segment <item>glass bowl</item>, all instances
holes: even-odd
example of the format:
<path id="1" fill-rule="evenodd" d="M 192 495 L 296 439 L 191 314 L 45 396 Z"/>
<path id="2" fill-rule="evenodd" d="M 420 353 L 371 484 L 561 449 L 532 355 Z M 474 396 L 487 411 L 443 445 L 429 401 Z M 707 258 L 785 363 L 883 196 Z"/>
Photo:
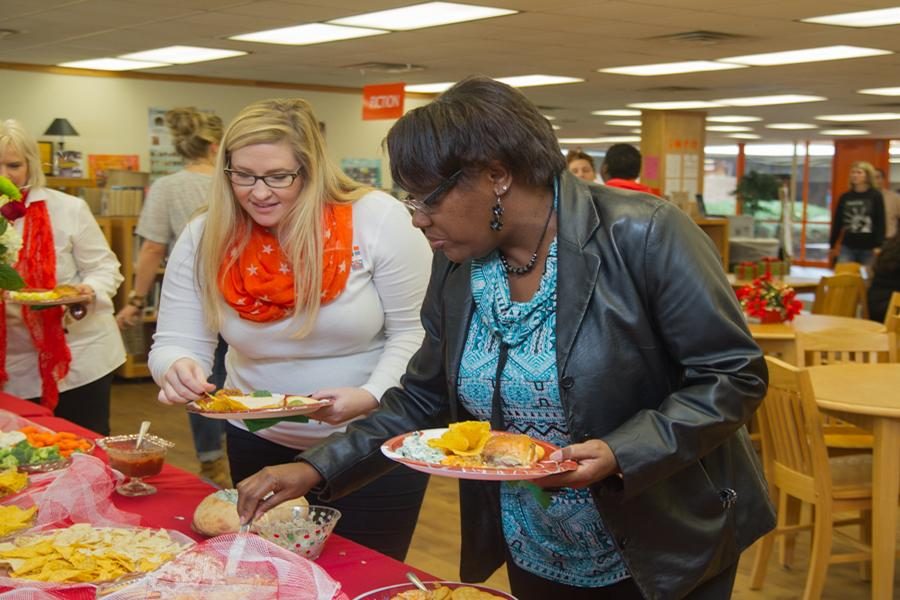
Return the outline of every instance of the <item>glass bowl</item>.
<path id="1" fill-rule="evenodd" d="M 143 478 L 159 474 L 163 467 L 168 449 L 174 446 L 172 442 L 150 434 L 144 436 L 140 448 L 135 448 L 138 434 L 131 434 L 105 437 L 97 440 L 97 444 L 107 453 L 111 467 L 123 473 L 129 480 L 115 488 L 118 493 L 125 496 L 140 496 L 152 494 L 157 491 L 155 487 L 144 482 Z"/>
<path id="2" fill-rule="evenodd" d="M 308 559 L 315 559 L 320 555 L 327 540 L 341 516 L 340 511 L 326 506 L 310 506 L 308 507 L 294 507 L 287 518 L 282 515 L 273 514 L 271 510 L 253 522 L 253 527 L 257 534 L 267 540 Z"/>

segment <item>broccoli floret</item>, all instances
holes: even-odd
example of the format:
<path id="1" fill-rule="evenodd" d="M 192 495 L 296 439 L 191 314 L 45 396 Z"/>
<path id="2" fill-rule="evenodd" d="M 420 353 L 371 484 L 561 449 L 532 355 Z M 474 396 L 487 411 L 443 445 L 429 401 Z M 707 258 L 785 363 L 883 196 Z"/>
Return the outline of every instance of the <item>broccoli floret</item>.
<path id="1" fill-rule="evenodd" d="M 5 449 L 0 451 L 0 469 L 14 468 L 18 467 L 19 463 L 15 456 L 12 455 L 12 453 Z"/>

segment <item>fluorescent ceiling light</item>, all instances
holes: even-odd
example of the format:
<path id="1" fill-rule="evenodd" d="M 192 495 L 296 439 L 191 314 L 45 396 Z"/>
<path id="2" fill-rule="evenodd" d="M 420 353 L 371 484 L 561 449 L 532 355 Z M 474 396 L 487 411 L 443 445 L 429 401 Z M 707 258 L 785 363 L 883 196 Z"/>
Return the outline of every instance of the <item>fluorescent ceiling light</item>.
<path id="1" fill-rule="evenodd" d="M 635 128 L 637 129 L 633 129 L 629 130 L 630 133 L 635 134 L 640 134 L 642 133 L 642 129 L 640 128 Z"/>
<path id="2" fill-rule="evenodd" d="M 556 120 L 556 117 L 551 115 L 549 115 L 543 114 L 545 115 L 541 115 L 548 120 L 553 121 L 551 120 Z"/>
<path id="3" fill-rule="evenodd" d="M 892 25 L 900 23 L 900 7 L 894 7 L 892 8 L 880 9 L 828 15 L 803 19 L 802 22 L 830 25 L 852 27 L 874 27 Z"/>
<path id="4" fill-rule="evenodd" d="M 729 134 L 724 137 L 735 139 L 749 139 L 753 140 L 757 139 L 761 139 L 761 136 L 756 134 L 750 133 L 732 133 L 734 134 Z"/>
<path id="5" fill-rule="evenodd" d="M 749 127 L 736 125 L 712 125 L 705 127 L 706 131 L 717 132 L 748 132 L 753 130 Z"/>
<path id="6" fill-rule="evenodd" d="M 799 123 L 785 122 L 783 123 L 773 123 L 766 125 L 767 128 L 781 130 L 801 130 L 816 129 L 818 125 L 806 123 Z"/>
<path id="7" fill-rule="evenodd" d="M 707 116 L 706 119 L 708 122 L 729 123 L 741 123 L 762 121 L 762 117 L 735 115 L 714 115 L 712 116 Z"/>
<path id="8" fill-rule="evenodd" d="M 399 8 L 361 14 L 328 21 L 330 23 L 358 27 L 367 27 L 400 31 L 404 31 L 515 14 L 520 11 L 482 6 L 445 2 L 429 2 Z"/>
<path id="9" fill-rule="evenodd" d="M 617 126 L 634 127 L 638 127 L 642 124 L 641 120 L 616 120 L 606 121 L 607 125 Z"/>
<path id="10" fill-rule="evenodd" d="M 861 114 L 828 115 L 822 115 L 814 117 L 819 120 L 838 122 L 857 122 L 876 121 L 895 120 L 900 119 L 900 113 L 859 113 Z"/>
<path id="11" fill-rule="evenodd" d="M 744 65 L 730 64 L 720 62 L 699 60 L 691 61 L 651 64 L 618 67 L 598 69 L 598 72 L 637 76 L 656 76 L 697 72 L 726 70 L 745 67 Z"/>
<path id="12" fill-rule="evenodd" d="M 562 144 L 589 144 L 612 143 L 627 143 L 640 142 L 641 138 L 638 136 L 609 136 L 607 137 L 585 138 L 559 138 L 558 142 Z"/>
<path id="13" fill-rule="evenodd" d="M 494 80 L 504 83 L 513 87 L 531 87 L 549 85 L 554 85 L 583 82 L 585 79 L 550 75 L 536 74 L 527 75 L 497 78 Z"/>
<path id="14" fill-rule="evenodd" d="M 456 82 L 441 82 L 439 83 L 413 84 L 406 84 L 404 87 L 405 91 L 409 92 L 426 93 L 439 93 L 444 91 L 453 86 Z"/>
<path id="15" fill-rule="evenodd" d="M 249 54 L 246 52 L 233 50 L 188 46 L 169 46 L 145 51 L 122 55 L 118 57 L 122 59 L 177 64 L 185 64 L 229 58 Z"/>
<path id="16" fill-rule="evenodd" d="M 733 63 L 751 66 L 770 66 L 795 64 L 867 57 L 889 54 L 893 53 L 888 50 L 842 45 L 814 48 L 731 57 L 723 58 L 718 60 L 727 63 Z"/>
<path id="17" fill-rule="evenodd" d="M 701 101 L 696 101 L 691 100 L 687 101 L 677 101 L 659 102 L 637 103 L 627 105 L 634 108 L 654 110 L 686 110 L 721 107 L 723 105 L 717 102 Z"/>
<path id="18" fill-rule="evenodd" d="M 883 88 L 873 88 L 858 90 L 858 93 L 863 94 L 883 96 L 900 96 L 900 87 L 887 87 Z"/>
<path id="19" fill-rule="evenodd" d="M 592 115 L 601 116 L 614 116 L 619 117 L 640 116 L 642 112 L 638 110 L 624 109 L 611 109 L 609 110 L 596 110 L 591 112 Z"/>
<path id="20" fill-rule="evenodd" d="M 722 99 L 713 101 L 721 105 L 747 107 L 812 102 L 824 101 L 828 99 L 820 96 L 789 94 L 780 95 L 745 97 Z"/>
<path id="21" fill-rule="evenodd" d="M 745 149 L 745 156 L 790 157 L 794 155 L 795 144 L 746 144 Z M 735 156 L 739 153 L 736 145 L 710 145 L 705 147 L 704 152 L 705 156 Z M 834 156 L 834 143 L 810 143 L 809 150 L 809 156 Z M 807 147 L 803 144 L 797 144 L 796 149 L 797 156 L 805 156 Z"/>
<path id="22" fill-rule="evenodd" d="M 835 129 L 821 130 L 820 133 L 826 135 L 842 136 L 846 136 L 865 135 L 871 133 L 867 130 L 859 129 L 852 129 L 849 128 L 845 129 Z"/>
<path id="23" fill-rule="evenodd" d="M 229 39 L 241 41 L 289 45 L 309 45 L 386 34 L 390 32 L 384 30 L 350 27 L 344 27 L 336 25 L 319 23 L 312 23 L 302 25 L 255 32 L 229 37 Z"/>
<path id="24" fill-rule="evenodd" d="M 114 71 L 120 71 L 162 67 L 170 66 L 170 64 L 154 62 L 126 60 L 115 58 L 100 58 L 62 63 L 56 65 L 62 67 Z"/>

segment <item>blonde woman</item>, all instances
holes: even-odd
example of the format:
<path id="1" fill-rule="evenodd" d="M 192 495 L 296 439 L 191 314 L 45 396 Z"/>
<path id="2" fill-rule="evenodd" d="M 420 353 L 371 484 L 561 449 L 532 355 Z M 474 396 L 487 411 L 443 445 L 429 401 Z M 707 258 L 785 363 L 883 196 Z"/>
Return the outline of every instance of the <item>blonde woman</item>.
<path id="1" fill-rule="evenodd" d="M 124 347 L 114 320 L 112 298 L 121 282 L 120 264 L 83 199 L 47 188 L 36 142 L 17 120 L 0 121 L 0 173 L 21 189 L 24 197 L 23 212 L 9 217 L 24 241 L 16 267 L 28 287 L 48 289 L 60 284 L 71 284 L 81 292 L 95 295 L 84 319 L 65 324 L 62 307 L 47 308 L 37 311 L 16 304 L 0 302 L 0 390 L 38 402 L 54 410 L 55 414 L 104 435 L 108 435 L 111 385 L 114 370 L 125 361 Z"/>
<path id="2" fill-rule="evenodd" d="M 215 161 L 224 128 L 220 117 L 200 111 L 193 107 L 173 108 L 165 114 L 165 121 L 171 132 L 175 149 L 184 162 L 184 167 L 176 173 L 162 177 L 152 184 L 135 231 L 143 240 L 138 256 L 133 285 L 126 304 L 115 316 L 120 328 L 141 327 L 141 314 L 147 302 L 147 297 L 156 282 L 158 270 L 171 246 L 197 210 L 206 204 L 214 170 Z M 223 442 L 224 426 L 221 421 L 206 419 L 194 414 L 188 414 L 201 475 L 220 486 L 227 487 L 231 485 Z M 224 355 L 227 347 L 221 342 L 216 352 L 211 382 L 220 388 L 224 383 Z"/>
<path id="3" fill-rule="evenodd" d="M 302 100 L 280 99 L 257 102 L 245 108 L 226 129 L 219 152 L 206 214 L 191 221 L 174 247 L 166 269 L 157 331 L 150 357 L 150 370 L 161 389 L 159 398 L 162 403 L 182 404 L 197 398 L 214 387 L 207 383 L 218 333 L 227 341 L 227 387 L 306 394 L 335 401 L 313 415 L 309 423 L 284 422 L 251 433 L 240 420 L 227 425 L 227 448 L 233 482 L 237 482 L 268 466 L 288 462 L 352 420 L 374 410 L 384 391 L 397 385 L 410 357 L 424 338 L 418 315 L 428 279 L 431 255 L 424 237 L 414 229 L 404 206 L 388 195 L 362 186 L 343 175 L 327 157 L 317 121 L 308 103 Z M 342 512 L 338 533 L 401 560 L 405 557 L 428 478 L 404 468 L 331 504 Z M 324 503 L 310 493 L 310 503 Z"/>
<path id="4" fill-rule="evenodd" d="M 837 262 L 857 262 L 870 268 L 874 260 L 876 249 L 882 245 L 885 235 L 885 210 L 883 197 L 875 186 L 876 174 L 874 167 L 870 163 L 861 161 L 852 163 L 850 173 L 850 189 L 840 196 L 833 218 L 830 241 L 833 251 L 838 251 Z"/>

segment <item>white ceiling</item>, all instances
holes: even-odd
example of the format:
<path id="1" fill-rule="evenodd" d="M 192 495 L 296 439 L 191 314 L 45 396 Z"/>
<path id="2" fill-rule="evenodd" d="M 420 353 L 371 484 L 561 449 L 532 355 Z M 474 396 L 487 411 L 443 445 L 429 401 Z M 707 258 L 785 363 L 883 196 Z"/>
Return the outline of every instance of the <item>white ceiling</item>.
<path id="1" fill-rule="evenodd" d="M 815 133 L 766 130 L 765 122 L 809 121 L 816 115 L 870 112 L 900 112 L 900 98 L 859 95 L 860 88 L 900 86 L 900 26 L 859 29 L 800 23 L 799 18 L 895 6 L 898 1 L 830 0 L 482 0 L 469 3 L 517 9 L 521 14 L 485 20 L 311 46 L 295 47 L 232 41 L 227 36 L 329 19 L 412 4 L 407 0 L 0 0 L 0 28 L 21 32 L 0 39 L 0 62 L 44 65 L 123 54 L 176 44 L 218 47 L 251 52 L 246 56 L 198 64 L 151 69 L 142 72 L 352 87 L 384 82 L 421 83 L 451 81 L 476 73 L 497 77 L 536 73 L 581 77 L 585 83 L 522 89 L 529 97 L 557 120 L 559 137 L 592 137 L 627 134 L 628 128 L 605 125 L 615 117 L 592 117 L 591 110 L 621 108 L 631 102 L 723 98 L 781 93 L 824 95 L 828 102 L 742 109 L 716 108 L 708 113 L 760 116 L 764 122 L 747 124 L 766 141 L 786 141 L 794 138 L 833 139 Z M 838 44 L 865 46 L 895 51 L 895 55 L 798 65 L 654 77 L 636 77 L 598 73 L 599 68 L 638 64 L 725 57 Z M 401 74 L 362 72 L 345 66 L 372 61 L 421 64 L 426 70 Z M 703 29 L 742 37 L 721 43 L 702 44 L 654 38 Z M 871 131 L 871 137 L 900 138 L 900 120 L 855 124 Z M 709 132 L 707 143 L 735 143 L 722 135 Z M 835 128 L 842 124 L 822 123 L 822 128 Z M 692 88 L 672 91 L 673 86 Z"/>

